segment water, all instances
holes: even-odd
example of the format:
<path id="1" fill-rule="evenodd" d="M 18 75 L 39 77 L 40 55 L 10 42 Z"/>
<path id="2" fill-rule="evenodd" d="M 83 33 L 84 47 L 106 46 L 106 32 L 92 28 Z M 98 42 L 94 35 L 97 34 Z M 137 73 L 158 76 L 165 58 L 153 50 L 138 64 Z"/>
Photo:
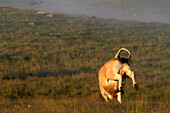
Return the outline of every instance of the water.
<path id="1" fill-rule="evenodd" d="M 112 18 L 122 20 L 128 20 L 143 21 L 148 22 L 153 21 L 166 22 L 170 22 L 170 0 L 0 0 L 0 5 L 5 5 L 17 7 L 32 8 L 47 12 L 56 12 L 72 14 L 79 14 L 88 15 L 105 18 Z"/>

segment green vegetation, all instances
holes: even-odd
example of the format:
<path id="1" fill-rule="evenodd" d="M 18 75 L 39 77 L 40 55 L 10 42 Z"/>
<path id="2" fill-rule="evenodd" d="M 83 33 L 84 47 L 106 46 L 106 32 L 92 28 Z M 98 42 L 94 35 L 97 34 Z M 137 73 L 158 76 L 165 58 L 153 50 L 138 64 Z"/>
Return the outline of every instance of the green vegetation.
<path id="1" fill-rule="evenodd" d="M 58 14 L 54 14 L 54 18 L 47 17 L 47 14 L 36 14 L 37 11 L 24 9 L 16 9 L 8 7 L 0 7 L 0 112 L 76 112 L 78 113 L 83 112 L 109 112 L 165 112 L 165 113 L 169 112 L 170 89 L 169 78 L 170 73 L 169 69 L 170 41 L 170 23 L 149 23 L 121 21 L 110 19 L 101 19 L 95 17 Z M 121 105 L 115 100 L 110 102 L 105 103 L 100 94 L 98 85 L 97 72 L 105 62 L 113 58 L 115 54 L 122 46 L 130 50 L 132 55 L 132 62 L 131 66 L 136 75 L 140 89 L 137 93 L 132 86 L 132 82 L 128 80 L 125 87 L 125 94 L 122 96 L 123 100 L 123 104 Z"/>

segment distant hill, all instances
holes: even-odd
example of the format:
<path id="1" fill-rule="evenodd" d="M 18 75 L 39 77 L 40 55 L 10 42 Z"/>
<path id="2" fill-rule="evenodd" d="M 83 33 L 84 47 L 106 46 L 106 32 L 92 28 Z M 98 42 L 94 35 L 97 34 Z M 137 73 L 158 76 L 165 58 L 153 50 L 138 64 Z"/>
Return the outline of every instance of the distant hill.
<path id="1" fill-rule="evenodd" d="M 69 14 L 82 14 L 95 16 L 105 18 L 111 18 L 123 20 L 132 20 L 149 22 L 154 21 L 166 22 L 170 22 L 170 11 L 169 13 L 170 7 L 170 1 L 168 0 L 142 0 L 55 0 L 7 0 L 0 0 L 0 5 L 5 5 L 18 7 L 27 8 L 32 8 L 48 12 L 57 12 Z"/>

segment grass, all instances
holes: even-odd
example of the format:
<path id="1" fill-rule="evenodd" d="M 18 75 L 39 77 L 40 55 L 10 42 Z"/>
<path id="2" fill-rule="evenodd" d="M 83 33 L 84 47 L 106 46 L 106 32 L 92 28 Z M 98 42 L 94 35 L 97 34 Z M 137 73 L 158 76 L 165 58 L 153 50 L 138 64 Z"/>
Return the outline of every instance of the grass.
<path id="1" fill-rule="evenodd" d="M 134 112 L 139 113 L 147 112 L 168 113 L 170 96 L 169 77 L 169 49 L 170 23 L 149 23 L 122 21 L 111 19 L 102 19 L 94 17 L 59 14 L 54 14 L 53 18 L 46 17 L 46 14 L 41 15 L 37 15 L 35 10 L 18 9 L 7 7 L 0 7 L 0 89 L 0 112 L 79 112 L 85 113 L 84 112 L 96 113 L 104 112 L 108 113 L 113 112 L 125 112 L 130 113 Z M 121 106 L 116 100 L 105 103 L 100 93 L 98 83 L 97 73 L 101 66 L 107 61 L 113 58 L 117 50 L 122 47 L 124 47 L 131 51 L 132 57 L 132 61 L 131 65 L 132 69 L 135 73 L 140 89 L 137 93 L 133 88 L 131 80 L 127 80 L 125 88 L 125 93 L 122 97 L 123 102 Z M 31 25 L 30 26 L 30 22 L 35 24 Z"/>
<path id="2" fill-rule="evenodd" d="M 63 110 L 64 112 L 69 111 L 69 108 L 72 108 L 72 112 L 73 112 L 80 107 L 84 106 L 84 105 L 83 101 L 80 106 L 76 108 L 73 108 L 80 104 L 78 104 L 79 100 L 75 98 L 79 97 L 79 98 L 83 97 L 82 102 L 86 96 L 91 94 L 97 92 L 98 88 L 99 87 L 94 87 L 90 88 L 87 84 L 84 83 L 84 80 L 88 79 L 86 75 L 84 73 L 83 75 L 70 77 L 60 77 L 62 76 L 56 77 L 48 77 L 38 78 L 36 79 L 33 77 L 28 78 L 27 81 L 23 82 L 22 80 L 14 80 L 9 83 L 7 80 L 6 83 L 1 83 L 6 86 L 4 86 L 6 90 L 3 92 L 10 93 L 6 98 L 12 98 L 9 100 L 3 99 L 1 105 L 7 107 L 8 110 L 8 106 L 6 106 L 7 103 L 10 104 L 11 112 L 16 110 L 17 109 L 21 110 L 22 112 L 22 108 L 27 111 L 34 112 L 38 110 L 39 108 L 43 107 L 42 111 L 41 110 L 38 112 L 47 112 L 45 111 L 51 112 L 53 111 L 62 112 L 61 108 L 62 109 L 66 107 L 67 105 L 67 109 Z M 14 96 L 20 96 L 22 95 L 17 93 L 19 92 L 23 92 L 24 91 L 17 89 L 19 90 L 15 92 L 11 92 L 12 88 L 11 87 L 12 86 L 16 87 L 14 88 L 15 90 L 17 86 L 24 87 L 26 87 L 21 89 L 30 89 L 29 94 L 34 94 L 32 95 L 28 95 L 27 91 L 26 93 L 25 91 L 25 95 L 23 94 L 25 97 L 21 99 L 14 99 Z M 93 81 L 90 85 L 95 85 Z M 30 104 L 31 108 L 31 111 L 29 107 L 28 107 Z M 70 103 L 74 103 L 73 105 Z M 89 79 L 94 79 L 92 78 L 91 78 Z M 97 80 L 94 81 L 97 82 Z M 9 89 L 10 86 L 11 89 Z M 35 87 L 40 87 L 38 88 Z"/>
<path id="3" fill-rule="evenodd" d="M 4 112 L 78 112 L 94 112 L 92 113 L 99 112 L 138 112 L 136 113 L 143 112 L 162 112 L 166 113 L 169 112 L 169 87 L 165 85 L 166 86 L 157 87 L 149 85 L 149 81 L 146 79 L 138 79 L 140 89 L 137 93 L 134 88 L 133 90 L 132 84 L 129 79 L 125 87 L 125 94 L 122 96 L 123 102 L 121 106 L 116 100 L 116 98 L 112 101 L 106 103 L 100 94 L 98 86 L 98 82 L 97 77 L 93 74 L 78 74 L 80 75 L 66 76 L 62 77 L 60 76 L 54 77 L 48 76 L 50 77 L 43 77 L 39 78 L 33 77 L 29 77 L 26 81 L 20 80 L 14 79 L 16 80 L 5 81 L 1 81 L 1 90 L 0 94 L 9 94 L 4 96 L 6 98 L 1 98 L 1 111 Z M 88 85 L 87 83 L 88 80 Z"/>

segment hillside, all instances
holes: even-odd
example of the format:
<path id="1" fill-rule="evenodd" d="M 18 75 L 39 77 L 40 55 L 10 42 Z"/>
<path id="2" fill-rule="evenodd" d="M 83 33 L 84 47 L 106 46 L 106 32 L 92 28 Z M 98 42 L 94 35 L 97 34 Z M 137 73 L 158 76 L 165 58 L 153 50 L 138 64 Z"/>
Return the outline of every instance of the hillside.
<path id="1" fill-rule="evenodd" d="M 150 112 L 169 112 L 170 89 L 169 78 L 170 73 L 169 69 L 170 41 L 170 24 L 156 23 L 133 22 L 127 21 L 120 21 L 112 19 L 103 19 L 94 17 L 77 15 L 70 15 L 55 13 L 52 17 L 48 17 L 47 14 L 36 14 L 37 10 L 21 9 L 16 9 L 8 7 L 0 7 L 0 89 L 0 107 L 1 111 L 5 111 L 14 112 L 18 111 L 33 112 L 102 112 L 106 111 L 109 112 L 119 111 L 126 112 L 143 112 L 141 111 Z M 106 103 L 103 101 L 99 91 L 98 82 L 96 75 L 101 66 L 107 61 L 113 58 L 115 54 L 121 47 L 124 47 L 131 51 L 132 57 L 132 62 L 131 66 L 136 75 L 140 89 L 137 93 L 132 87 L 132 84 L 130 80 L 127 81 L 123 98 L 124 103 L 120 106 L 117 101 Z"/>

